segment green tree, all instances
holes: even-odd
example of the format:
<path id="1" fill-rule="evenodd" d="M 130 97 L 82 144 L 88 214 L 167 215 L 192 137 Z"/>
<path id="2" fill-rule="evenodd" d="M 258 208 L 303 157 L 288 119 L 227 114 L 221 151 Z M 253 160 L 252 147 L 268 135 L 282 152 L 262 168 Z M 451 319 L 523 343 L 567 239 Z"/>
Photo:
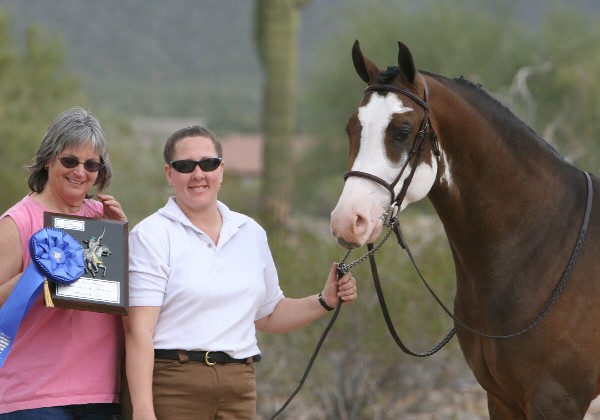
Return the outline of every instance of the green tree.
<path id="1" fill-rule="evenodd" d="M 301 0 L 255 0 L 255 34 L 259 58 L 264 70 L 263 111 L 263 131 L 265 140 L 263 155 L 264 169 L 261 218 L 266 227 L 277 237 L 277 231 L 285 226 L 290 212 L 293 181 L 291 145 L 296 119 L 296 74 L 298 50 L 298 32 L 300 9 L 305 2 Z"/>
<path id="2" fill-rule="evenodd" d="M 600 81 L 597 76 L 600 72 L 600 55 L 597 47 L 600 42 L 600 16 L 592 14 L 586 15 L 564 6 L 556 6 L 545 18 L 537 35 L 537 45 L 531 63 L 539 67 L 546 66 L 545 70 L 531 76 L 525 86 L 529 91 L 519 95 L 520 101 L 531 104 L 531 118 L 525 118 L 542 136 L 570 161 L 588 171 L 597 172 L 600 162 L 600 120 L 597 113 L 600 108 Z M 561 31 L 555 31 L 559 26 Z"/>
<path id="3" fill-rule="evenodd" d="M 0 197 L 0 208 L 6 209 L 28 191 L 25 177 L 22 166 L 32 158 L 47 127 L 57 114 L 70 106 L 83 105 L 83 96 L 77 79 L 69 73 L 66 67 L 64 49 L 60 41 L 47 35 L 41 28 L 31 27 L 26 31 L 24 46 L 20 51 L 11 38 L 7 15 L 0 11 L 0 183 L 2 187 Z"/>
<path id="4" fill-rule="evenodd" d="M 485 3 L 465 7 L 465 0 L 451 0 L 444 2 L 399 2 L 391 0 L 375 0 L 368 3 L 356 1 L 340 10 L 339 19 L 342 23 L 336 33 L 322 43 L 313 53 L 321 58 L 312 70 L 312 83 L 303 99 L 302 114 L 305 129 L 317 138 L 317 142 L 298 168 L 298 177 L 309 177 L 314 182 L 298 184 L 296 191 L 295 207 L 325 216 L 331 212 L 343 185 L 342 175 L 348 162 L 348 148 L 344 130 L 348 117 L 356 109 L 365 86 L 353 68 L 350 53 L 353 42 L 358 39 L 364 52 L 381 68 L 397 64 L 397 42 L 401 41 L 410 48 L 418 68 L 451 77 L 463 76 L 476 83 L 482 83 L 487 90 L 494 90 L 509 84 L 517 70 L 530 61 L 531 35 L 512 14 L 512 8 L 497 6 L 492 10 L 486 9 Z"/>
<path id="5" fill-rule="evenodd" d="M 600 105 L 600 57 L 597 46 L 600 41 L 600 18 L 594 14 L 585 14 L 559 2 L 554 2 L 539 22 L 532 23 L 519 17 L 510 2 L 472 4 L 469 0 L 452 0 L 445 2 L 398 3 L 392 0 L 377 0 L 368 4 L 357 2 L 341 11 L 340 21 L 348 22 L 314 53 L 320 57 L 320 66 L 313 69 L 312 83 L 301 107 L 304 126 L 320 140 L 298 168 L 298 177 L 311 177 L 314 182 L 297 184 L 295 199 L 296 208 L 327 216 L 334 206 L 343 183 L 341 175 L 346 168 L 348 152 L 344 129 L 348 116 L 355 110 L 365 85 L 355 73 L 350 58 L 350 48 L 355 39 L 361 40 L 361 47 L 375 63 L 382 67 L 396 64 L 397 41 L 405 43 L 411 50 L 418 68 L 450 77 L 464 77 L 483 86 L 571 161 L 585 169 L 595 171 L 600 162 L 600 121 L 596 115 Z"/>
<path id="6" fill-rule="evenodd" d="M 340 11 L 339 19 L 349 23 L 322 43 L 317 52 L 322 65 L 314 72 L 304 106 L 303 121 L 319 139 L 318 144 L 297 169 L 297 177 L 310 179 L 311 183 L 297 183 L 296 211 L 307 210 L 327 217 L 337 200 L 343 184 L 342 175 L 348 161 L 348 147 L 344 129 L 348 116 L 356 109 L 365 85 L 355 73 L 350 56 L 351 44 L 358 38 L 364 52 L 382 68 L 396 64 L 398 40 L 410 46 L 418 68 L 451 77 L 464 77 L 483 86 L 571 160 L 593 170 L 600 155 L 597 112 L 600 95 L 598 44 L 600 40 L 598 17 L 591 15 L 586 16 L 558 5 L 535 26 L 519 19 L 511 8 L 458 0 L 443 2 L 402 2 L 383 0 L 372 2 L 356 2 Z M 352 270 L 360 284 L 359 300 L 345 309 L 327 341 L 303 390 L 286 410 L 289 417 L 357 419 L 367 418 L 392 419 L 437 412 L 433 395 L 442 388 L 471 381 L 472 387 L 480 391 L 466 365 L 455 341 L 431 358 L 417 360 L 404 355 L 393 344 L 385 328 L 364 264 Z M 427 294 L 406 257 L 391 239 L 377 254 L 379 272 L 389 308 L 399 334 L 409 347 L 422 351 L 428 349 L 448 331 L 452 323 Z M 424 276 L 448 307 L 452 307 L 455 285 L 453 264 L 443 230 L 430 205 L 425 201 L 411 206 L 400 215 L 405 237 Z M 294 354 L 311 342 L 316 343 L 324 325 L 306 328 L 313 337 L 267 337 L 270 351 L 272 342 L 287 340 L 280 357 L 308 360 L 309 355 Z M 264 372 L 269 384 L 259 395 L 278 395 L 283 402 L 303 372 L 301 364 L 287 384 L 280 378 L 282 369 Z M 297 261 L 296 273 L 312 269 L 311 262 L 336 252 L 322 249 L 310 259 L 300 255 L 300 246 L 290 252 Z M 444 407 L 450 417 L 463 418 L 470 417 L 455 402 Z M 482 403 L 481 419 L 486 416 L 485 397 L 482 391 L 476 396 Z M 265 419 L 273 411 L 264 409 Z M 296 365 L 284 364 L 290 370 Z"/>

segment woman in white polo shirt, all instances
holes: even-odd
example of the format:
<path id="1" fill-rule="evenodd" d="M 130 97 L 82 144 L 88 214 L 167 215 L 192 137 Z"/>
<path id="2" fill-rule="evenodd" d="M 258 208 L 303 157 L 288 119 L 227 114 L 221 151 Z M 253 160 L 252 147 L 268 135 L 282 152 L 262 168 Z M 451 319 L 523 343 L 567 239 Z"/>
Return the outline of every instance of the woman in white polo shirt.
<path id="1" fill-rule="evenodd" d="M 130 294 L 130 311 L 124 322 L 126 334 L 126 369 L 133 414 L 134 419 L 211 419 L 215 418 L 254 419 L 256 411 L 256 393 L 254 363 L 261 358 L 257 344 L 255 330 L 276 333 L 288 332 L 308 324 L 336 306 L 339 298 L 348 303 L 356 299 L 356 282 L 348 272 L 338 281 L 333 264 L 322 293 L 299 299 L 285 298 L 280 288 L 276 269 L 268 245 L 265 231 L 251 218 L 230 210 L 217 199 L 223 177 L 222 146 L 214 134 L 205 128 L 194 126 L 179 130 L 169 137 L 164 148 L 166 178 L 175 192 L 164 207 L 138 224 L 131 232 L 129 240 Z"/>

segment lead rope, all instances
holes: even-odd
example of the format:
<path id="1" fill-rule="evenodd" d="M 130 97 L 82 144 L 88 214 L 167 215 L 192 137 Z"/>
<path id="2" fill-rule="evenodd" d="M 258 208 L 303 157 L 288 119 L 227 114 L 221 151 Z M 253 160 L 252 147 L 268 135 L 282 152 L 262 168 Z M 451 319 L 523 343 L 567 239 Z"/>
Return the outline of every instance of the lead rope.
<path id="1" fill-rule="evenodd" d="M 298 386 L 297 387 L 282 406 L 271 418 L 272 420 L 285 410 L 289 404 L 300 390 L 306 379 L 326 338 L 333 326 L 339 314 L 343 301 L 339 299 L 333 315 L 321 336 L 315 348 Z M 375 246 L 370 245 L 367 253 L 350 264 L 344 264 L 351 251 L 352 250 L 347 250 L 340 261 L 337 264 L 337 275 L 338 279 L 342 277 L 348 271 L 362 262 L 366 259 L 371 257 L 383 244 L 390 236 L 392 232 L 391 228 L 382 240 Z"/>
<path id="2" fill-rule="evenodd" d="M 584 242 L 586 235 L 592 208 L 593 196 L 592 182 L 589 174 L 584 172 L 587 182 L 587 188 L 588 192 L 586 208 L 581 228 L 576 244 L 563 275 L 542 311 L 530 324 L 518 331 L 511 334 L 494 336 L 485 334 L 469 327 L 456 318 L 452 312 L 447 308 L 434 292 L 422 275 L 402 235 L 396 215 L 397 210 L 391 207 L 386 215 L 385 224 L 390 228 L 383 239 L 375 246 L 367 244 L 368 252 L 357 260 L 349 264 L 344 263 L 352 250 L 347 250 L 338 264 L 337 271 L 338 279 L 352 268 L 369 258 L 371 265 L 371 269 L 377 294 L 389 332 L 399 347 L 407 354 L 418 357 L 426 357 L 435 353 L 445 346 L 455 334 L 455 328 L 452 328 L 445 338 L 428 351 L 423 353 L 416 353 L 406 347 L 399 338 L 394 327 L 386 305 L 377 270 L 374 254 L 390 236 L 392 231 L 396 234 L 399 245 L 406 251 L 419 276 L 429 291 L 447 314 L 462 327 L 471 332 L 484 337 L 495 339 L 503 339 L 515 337 L 528 331 L 542 320 L 557 300 L 565 287 L 572 272 Z M 343 301 L 339 299 L 334 313 L 317 344 L 298 386 L 283 405 L 271 418 L 272 420 L 284 411 L 303 385 L 312 367 L 320 349 L 337 318 Z"/>

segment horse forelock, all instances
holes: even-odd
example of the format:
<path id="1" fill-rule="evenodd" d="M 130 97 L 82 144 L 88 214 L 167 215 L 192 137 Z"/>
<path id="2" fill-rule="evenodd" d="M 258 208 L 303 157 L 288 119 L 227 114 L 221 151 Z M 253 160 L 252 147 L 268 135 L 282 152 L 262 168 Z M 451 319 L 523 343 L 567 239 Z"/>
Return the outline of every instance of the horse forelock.
<path id="1" fill-rule="evenodd" d="M 402 74 L 402 73 L 401 69 L 397 66 L 388 66 L 386 70 L 380 73 L 379 77 L 378 78 L 378 83 L 383 84 L 391 84 L 391 83 L 398 75 Z"/>

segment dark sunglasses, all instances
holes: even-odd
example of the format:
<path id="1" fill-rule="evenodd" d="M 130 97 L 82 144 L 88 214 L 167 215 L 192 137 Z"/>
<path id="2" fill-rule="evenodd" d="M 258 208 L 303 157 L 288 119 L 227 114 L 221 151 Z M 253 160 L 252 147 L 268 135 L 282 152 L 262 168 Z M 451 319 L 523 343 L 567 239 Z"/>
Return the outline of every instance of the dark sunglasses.
<path id="1" fill-rule="evenodd" d="M 170 166 L 178 172 L 183 173 L 191 173 L 195 168 L 197 164 L 203 172 L 211 172 L 217 169 L 222 162 L 222 158 L 208 158 L 199 161 L 189 160 L 178 160 L 170 162 Z"/>
<path id="2" fill-rule="evenodd" d="M 77 158 L 69 156 L 65 156 L 63 157 L 57 157 L 63 167 L 70 169 L 76 168 L 79 164 L 83 164 L 85 170 L 89 172 L 98 172 L 104 163 L 93 160 L 87 160 L 84 162 L 80 162 Z"/>

